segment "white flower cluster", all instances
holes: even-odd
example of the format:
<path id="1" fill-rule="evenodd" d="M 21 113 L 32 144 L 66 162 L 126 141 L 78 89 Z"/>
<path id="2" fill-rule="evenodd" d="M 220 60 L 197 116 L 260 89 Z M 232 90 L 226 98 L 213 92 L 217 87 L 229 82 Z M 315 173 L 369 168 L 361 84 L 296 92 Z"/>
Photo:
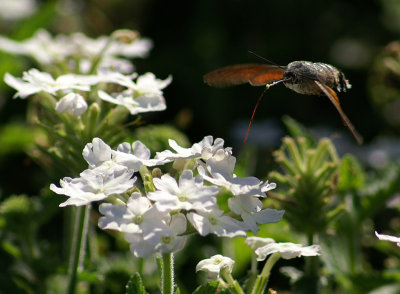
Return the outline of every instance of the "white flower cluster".
<path id="1" fill-rule="evenodd" d="M 85 99 L 80 92 L 88 92 L 93 90 L 92 87 L 101 83 L 107 83 L 116 84 L 125 88 L 122 92 L 112 93 L 107 93 L 101 90 L 97 91 L 99 99 L 127 108 L 132 115 L 145 112 L 154 111 L 161 111 L 167 109 L 162 91 L 172 80 L 170 76 L 165 80 L 159 80 L 151 73 L 147 73 L 137 78 L 135 83 L 132 79 L 137 75 L 125 75 L 121 73 L 110 71 L 99 72 L 97 75 L 82 75 L 70 74 L 62 75 L 55 79 L 48 73 L 40 71 L 36 69 L 31 69 L 24 73 L 22 78 L 17 78 L 6 72 L 4 79 L 6 83 L 18 91 L 14 97 L 26 98 L 28 96 L 41 92 L 46 92 L 56 97 L 61 96 L 56 105 L 56 111 L 63 113 L 68 113 L 77 116 L 81 115 L 87 110 L 88 105 Z"/>
<path id="2" fill-rule="evenodd" d="M 88 37 L 82 33 L 74 33 L 70 35 L 58 35 L 54 37 L 44 29 L 39 30 L 30 38 L 20 42 L 1 36 L 0 37 L 0 50 L 14 54 L 23 55 L 33 58 L 36 62 L 42 66 L 56 64 L 67 60 L 73 64 L 68 64 L 71 68 L 75 68 L 75 72 L 88 73 L 98 58 L 101 57 L 100 63 L 98 69 L 112 69 L 117 72 L 130 73 L 134 71 L 134 65 L 126 58 L 142 57 L 146 57 L 152 46 L 151 40 L 144 38 L 140 38 L 137 32 L 124 30 L 120 30 L 116 31 L 109 36 L 104 36 L 94 39 Z M 122 34 L 128 35 L 132 42 L 126 42 L 124 38 L 117 38 Z M 79 64 L 75 63 L 79 57 Z"/>
<path id="3" fill-rule="evenodd" d="M 23 99 L 31 95 L 43 92 L 50 94 L 56 98 L 55 109 L 61 113 L 68 113 L 75 116 L 80 116 L 87 110 L 89 100 L 95 102 L 97 98 L 126 108 L 133 115 L 144 112 L 165 110 L 166 106 L 162 90 L 172 81 L 171 76 L 164 80 L 158 80 L 152 72 L 139 76 L 133 72 L 134 68 L 129 58 L 146 56 L 152 45 L 150 40 L 140 38 L 137 32 L 126 30 L 117 30 L 109 36 L 103 36 L 96 39 L 91 39 L 81 33 L 76 33 L 68 36 L 60 35 L 53 38 L 47 31 L 40 30 L 31 39 L 19 42 L 0 36 L 0 50 L 15 54 L 26 55 L 36 60 L 42 68 L 58 66 L 63 70 L 81 74 L 63 74 L 55 78 L 49 73 L 40 71 L 34 68 L 24 72 L 22 78 L 17 78 L 8 73 L 4 77 L 5 82 L 18 91 L 13 98 L 19 97 Z M 108 93 L 105 84 L 112 84 L 119 87 L 123 90 L 116 92 L 112 90 Z M 94 91 L 98 95 L 93 95 Z"/>
<path id="4" fill-rule="evenodd" d="M 181 249 L 184 245 L 188 221 L 200 235 L 214 234 L 220 237 L 231 237 L 246 236 L 246 231 L 258 232 L 258 224 L 262 224 L 281 221 L 284 211 L 263 208 L 259 197 L 266 197 L 265 191 L 275 188 L 275 184 L 261 181 L 253 177 L 238 178 L 233 172 L 236 160 L 230 148 L 224 148 L 222 139 L 213 140 L 212 136 L 208 136 L 188 149 L 180 146 L 172 139 L 169 144 L 175 152 L 168 150 L 160 152 L 151 160 L 149 149 L 138 140 L 131 145 L 127 143 L 120 144 L 115 151 L 97 137 L 83 149 L 83 156 L 90 166 L 76 178 L 65 178 L 60 181 L 60 188 L 53 184 L 49 188 L 58 194 L 66 195 L 70 198 L 59 206 L 74 205 L 78 206 L 105 199 L 110 201 L 101 204 L 99 208 L 102 216 L 99 221 L 100 228 L 116 230 L 124 233 L 126 239 L 131 245 L 131 251 L 138 257 L 148 256 L 156 252 L 173 252 Z M 174 161 L 174 166 L 184 166 L 177 179 L 168 174 L 153 179 L 154 190 L 144 195 L 136 184 L 138 179 L 133 175 L 145 167 L 153 167 L 162 165 Z M 228 190 L 232 193 L 228 203 L 231 212 L 225 212 L 218 207 L 217 197 Z M 135 192 L 127 199 L 123 197 L 123 193 L 134 188 Z M 183 161 L 193 163 L 182 165 Z"/>

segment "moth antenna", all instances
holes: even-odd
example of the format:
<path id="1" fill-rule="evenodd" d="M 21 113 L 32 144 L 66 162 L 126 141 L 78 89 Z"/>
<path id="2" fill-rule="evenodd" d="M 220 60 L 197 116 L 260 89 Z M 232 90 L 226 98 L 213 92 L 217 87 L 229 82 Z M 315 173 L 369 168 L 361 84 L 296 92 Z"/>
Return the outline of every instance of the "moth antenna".
<path id="1" fill-rule="evenodd" d="M 264 61 L 268 63 L 276 66 L 285 70 L 286 68 L 283 66 L 279 65 L 272 61 L 265 58 L 250 50 L 248 50 L 249 53 Z"/>

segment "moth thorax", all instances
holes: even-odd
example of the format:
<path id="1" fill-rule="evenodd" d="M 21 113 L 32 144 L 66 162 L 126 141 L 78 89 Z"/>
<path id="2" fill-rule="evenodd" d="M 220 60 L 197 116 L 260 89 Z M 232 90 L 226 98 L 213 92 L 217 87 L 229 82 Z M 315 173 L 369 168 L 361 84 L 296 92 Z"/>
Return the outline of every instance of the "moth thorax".
<path id="1" fill-rule="evenodd" d="M 345 91 L 351 87 L 348 81 L 345 77 L 344 74 L 334 67 L 328 64 L 322 63 L 314 63 L 306 61 L 295 61 L 288 65 L 284 74 L 283 79 L 289 80 L 283 84 L 298 93 L 310 95 L 322 95 L 321 91 L 316 85 L 314 81 L 318 81 L 323 84 L 333 89 L 340 91 Z"/>

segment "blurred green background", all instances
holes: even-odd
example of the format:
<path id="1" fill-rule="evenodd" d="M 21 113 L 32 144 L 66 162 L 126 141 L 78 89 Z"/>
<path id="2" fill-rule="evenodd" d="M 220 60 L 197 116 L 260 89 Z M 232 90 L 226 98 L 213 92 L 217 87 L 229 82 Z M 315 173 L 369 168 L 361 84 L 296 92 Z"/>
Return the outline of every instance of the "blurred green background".
<path id="1" fill-rule="evenodd" d="M 331 64 L 343 71 L 353 87 L 349 92 L 339 94 L 343 109 L 366 141 L 363 146 L 357 146 L 327 98 L 299 95 L 281 85 L 270 89 L 263 99 L 256 115 L 247 145 L 259 152 L 255 160 L 261 165 L 268 165 L 272 159 L 269 151 L 279 147 L 283 136 L 287 133 L 281 118 L 288 115 L 308 128 L 317 136 L 327 136 L 333 139 L 340 154 L 350 152 L 359 159 L 367 170 L 381 168 L 400 157 L 400 86 L 400 47 L 396 42 L 400 33 L 400 0 L 347 0 L 307 1 L 203 0 L 193 1 L 121 0 L 61 1 L 36 1 L 37 9 L 29 17 L 19 20 L 0 19 L 0 34 L 18 40 L 29 38 L 38 28 L 44 28 L 55 34 L 67 34 L 80 31 L 92 37 L 109 34 L 119 28 L 134 29 L 155 42 L 148 58 L 134 60 L 138 73 L 153 72 L 161 80 L 171 74 L 174 82 L 163 91 L 168 105 L 166 111 L 142 115 L 146 123 L 171 124 L 187 134 L 192 142 L 197 142 L 207 135 L 222 137 L 237 155 L 256 101 L 263 89 L 246 85 L 224 89 L 211 88 L 202 82 L 202 75 L 221 66 L 243 63 L 263 63 L 247 51 L 251 50 L 281 65 L 297 60 L 317 61 Z M 37 195 L 49 178 L 41 168 L 24 153 L 34 135 L 20 126 L 25 123 L 27 100 L 12 100 L 15 91 L 0 81 L 0 199 L 4 200 L 11 194 Z M 23 71 L 35 66 L 30 60 L 0 52 L 0 76 L 7 72 L 20 76 Z M 57 239 L 58 229 L 48 224 L 43 236 L 51 241 Z M 376 221 L 385 227 L 388 222 L 384 215 L 394 216 L 398 221 L 397 211 L 381 212 Z M 193 277 L 194 264 L 186 264 L 183 269 Z M 379 256 L 372 260 L 379 267 L 383 266 Z M 259 176 L 265 176 L 269 168 L 261 168 Z M 61 216 L 55 216 L 56 224 L 61 223 Z M 50 175 L 51 182 L 58 180 Z M 189 245 L 196 245 L 196 238 Z M 11 261 L 3 259 L 6 264 Z"/>

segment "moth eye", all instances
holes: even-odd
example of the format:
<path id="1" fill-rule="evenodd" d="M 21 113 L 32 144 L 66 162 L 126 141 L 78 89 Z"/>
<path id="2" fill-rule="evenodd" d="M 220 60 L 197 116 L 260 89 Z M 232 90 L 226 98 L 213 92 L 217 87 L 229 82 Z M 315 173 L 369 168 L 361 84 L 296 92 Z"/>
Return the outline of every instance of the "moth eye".
<path id="1" fill-rule="evenodd" d="M 295 82 L 295 75 L 291 72 L 286 71 L 283 76 L 283 79 L 287 79 L 293 82 L 294 80 Z"/>

